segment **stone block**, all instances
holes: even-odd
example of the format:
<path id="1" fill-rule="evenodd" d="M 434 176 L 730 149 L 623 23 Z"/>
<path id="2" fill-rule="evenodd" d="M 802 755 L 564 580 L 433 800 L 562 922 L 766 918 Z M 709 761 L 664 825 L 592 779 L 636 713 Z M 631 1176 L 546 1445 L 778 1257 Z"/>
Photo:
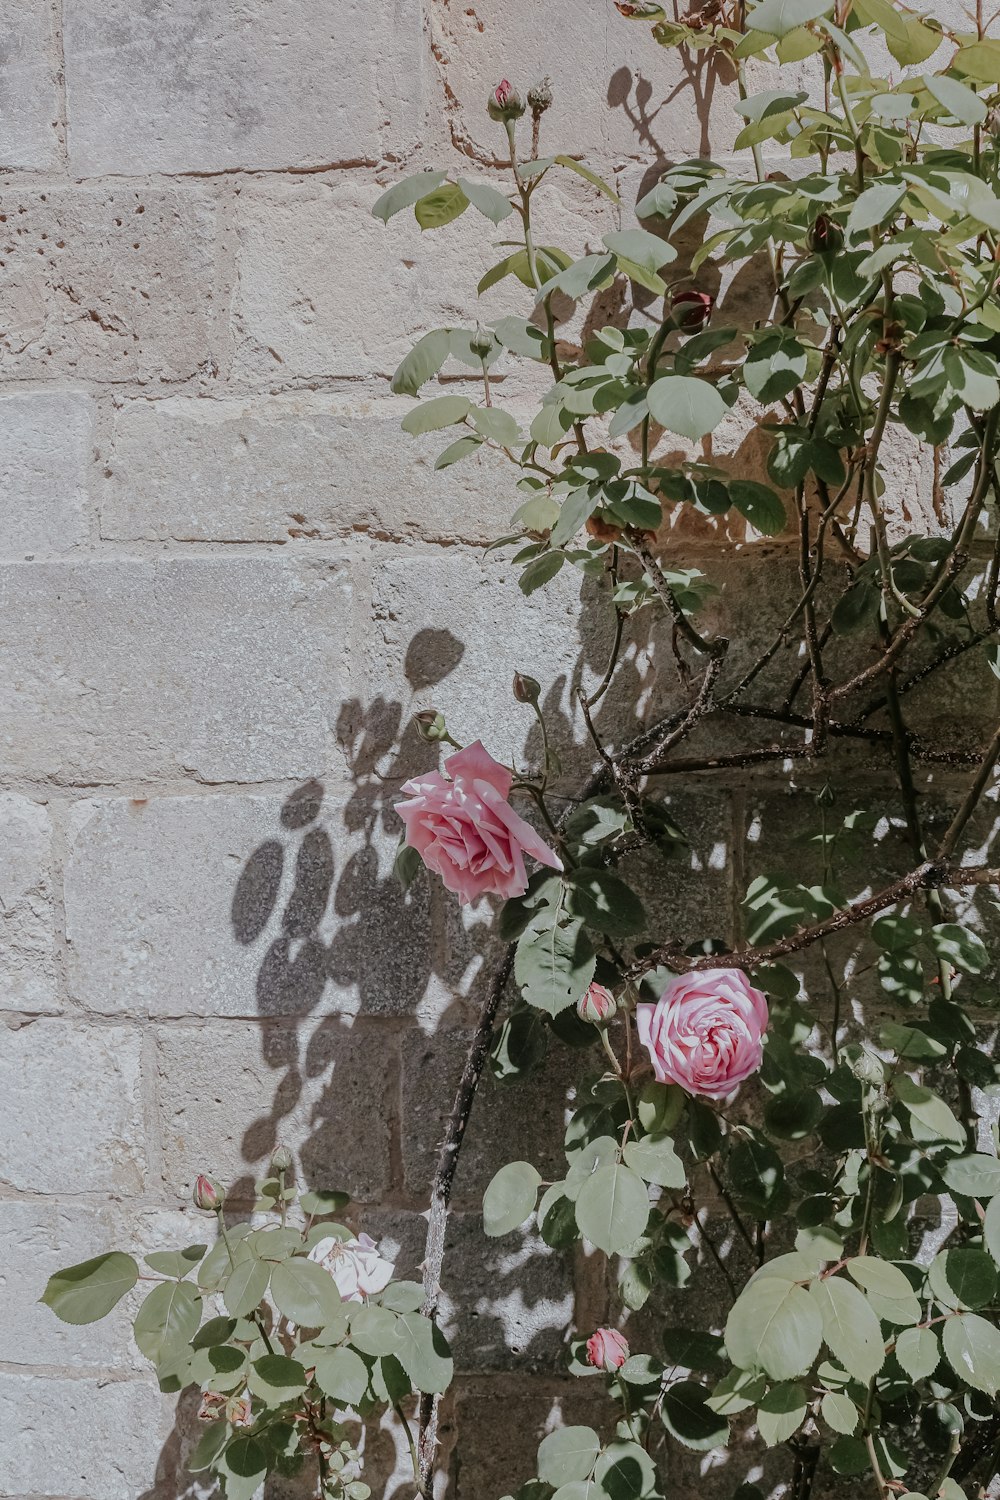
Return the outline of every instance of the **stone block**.
<path id="1" fill-rule="evenodd" d="M 172 383 L 217 371 L 219 353 L 214 328 L 221 294 L 216 261 L 218 246 L 215 200 L 210 188 L 189 184 L 182 188 L 114 184 L 46 187 L 8 181 L 0 187 L 0 369 L 3 378 L 73 377 L 100 382 Z"/>
<path id="2" fill-rule="evenodd" d="M 285 1144 L 299 1155 L 301 1179 L 313 1188 L 346 1190 L 359 1202 L 376 1202 L 389 1184 L 390 1083 L 395 1043 L 382 1027 L 360 1025 L 353 1029 L 331 1017 L 309 1030 L 292 1026 L 221 1023 L 208 1027 L 163 1027 L 158 1038 L 160 1112 L 166 1185 L 180 1199 L 187 1197 L 196 1175 L 207 1167 L 243 1202 L 252 1196 L 251 1179 L 263 1175 L 275 1144 Z"/>
<path id="3" fill-rule="evenodd" d="M 0 397 L 0 553 L 7 557 L 65 552 L 87 538 L 86 491 L 87 466 L 91 457 L 93 421 L 91 403 L 83 393 L 64 391 L 37 391 Z"/>
<path id="4" fill-rule="evenodd" d="M 13 794 L 0 794 L 0 997 L 0 1010 L 18 1010 L 34 1013 L 59 1010 L 53 937 L 52 891 L 49 871 L 52 829 L 49 813 L 43 805 Z"/>
<path id="5" fill-rule="evenodd" d="M 7 169 L 52 170 L 60 166 L 59 105 L 57 75 L 56 11 L 42 3 L 29 5 L 20 0 L 4 0 L 0 7 L 0 23 L 4 37 L 3 55 L 0 59 L 0 97 L 3 101 L 3 140 L 0 146 L 0 165 Z"/>
<path id="6" fill-rule="evenodd" d="M 519 1486 L 535 1476 L 538 1444 L 551 1431 L 561 1426 L 580 1425 L 594 1426 L 606 1439 L 610 1407 L 605 1392 L 596 1388 L 597 1381 L 565 1379 L 561 1381 L 532 1382 L 512 1391 L 496 1392 L 484 1381 L 458 1392 L 455 1405 L 455 1434 L 447 1500 L 478 1500 L 482 1497 L 516 1494 Z"/>
<path id="7" fill-rule="evenodd" d="M 432 1024 L 446 1004 L 432 952 L 429 882 L 419 879 L 406 894 L 392 871 L 399 833 L 384 831 L 378 807 L 341 803 L 314 782 L 308 790 L 317 800 L 227 794 L 193 797 L 94 800 L 74 805 L 65 892 L 71 995 L 90 1011 L 161 1016 L 297 1017 L 304 1021 L 314 1013 L 416 1015 Z"/>
<path id="8" fill-rule="evenodd" d="M 142 1191 L 146 1170 L 140 1072 L 140 1035 L 132 1027 L 94 1027 L 52 1019 L 43 1019 L 5 1030 L 0 1057 L 0 1098 L 4 1099 L 7 1127 L 0 1137 L 0 1179 L 23 1191 L 58 1194 L 99 1193 L 126 1195 Z"/>
<path id="9" fill-rule="evenodd" d="M 518 499 L 507 460 L 488 450 L 439 473 L 432 466 L 449 437 L 438 432 L 414 438 L 400 431 L 400 421 L 412 404 L 408 399 L 350 402 L 310 392 L 251 401 L 174 399 L 127 402 L 116 415 L 99 504 L 101 537 L 115 540 L 282 541 L 301 537 L 328 539 L 361 531 L 386 538 L 485 544 L 505 532 Z"/>
<path id="10" fill-rule="evenodd" d="M 345 656 L 350 648 L 350 593 L 343 565 L 320 556 L 281 558 L 241 557 L 14 564 L 0 569 L 0 723 L 0 761 L 8 773 L 98 784 L 130 777 L 190 774 L 207 781 L 306 777 L 327 766 L 331 752 L 329 706 L 337 701 Z"/>
<path id="11" fill-rule="evenodd" d="M 255 0 L 250 5 L 208 7 L 196 0 L 137 9 L 120 0 L 69 0 L 64 12 L 70 167 L 79 176 L 275 168 L 315 168 L 379 160 L 383 149 L 410 150 L 420 135 L 422 73 L 420 11 L 385 0 L 370 4 L 347 0 L 332 7 L 310 0 Z"/>
<path id="12" fill-rule="evenodd" d="M 82 1500 L 134 1500 L 148 1493 L 162 1448 L 170 1433 L 175 1398 L 161 1396 L 154 1384 L 100 1379 L 0 1373 L 0 1423 L 6 1438 L 0 1450 L 0 1493 L 12 1497 L 78 1497 Z"/>

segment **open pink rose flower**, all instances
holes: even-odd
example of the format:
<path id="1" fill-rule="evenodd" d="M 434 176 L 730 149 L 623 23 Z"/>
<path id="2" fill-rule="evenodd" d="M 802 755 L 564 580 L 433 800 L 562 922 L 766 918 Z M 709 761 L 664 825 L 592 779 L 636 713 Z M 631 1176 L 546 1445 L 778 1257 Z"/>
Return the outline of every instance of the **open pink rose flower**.
<path id="1" fill-rule="evenodd" d="M 440 876 L 447 888 L 456 893 L 463 906 L 489 892 L 508 898 L 522 895 L 527 887 L 525 854 L 552 868 L 563 868 L 557 856 L 508 804 L 513 775 L 490 756 L 479 740 L 445 760 L 445 775 L 435 770 L 407 781 L 402 788 L 408 799 L 395 805 L 405 827 L 407 844 L 416 849 L 426 866 Z"/>
<path id="2" fill-rule="evenodd" d="M 750 984 L 741 970 L 719 968 L 694 972 L 673 978 L 656 1004 L 642 1003 L 636 1007 L 637 1032 L 651 1059 L 657 1080 L 677 1084 L 691 1094 L 722 1098 L 761 1067 L 762 1039 L 769 1018 L 765 996 Z"/>

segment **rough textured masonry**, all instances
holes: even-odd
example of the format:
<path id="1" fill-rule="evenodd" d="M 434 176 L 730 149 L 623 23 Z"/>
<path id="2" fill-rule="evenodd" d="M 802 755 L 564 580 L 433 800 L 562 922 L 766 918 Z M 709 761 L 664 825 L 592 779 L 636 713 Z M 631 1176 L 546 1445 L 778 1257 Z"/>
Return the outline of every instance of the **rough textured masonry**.
<path id="1" fill-rule="evenodd" d="M 311 1184 L 350 1189 L 359 1221 L 411 1266 L 419 1260 L 428 1180 L 476 1001 L 487 927 L 421 884 L 405 899 L 390 875 L 398 828 L 389 808 L 401 773 L 427 755 L 406 729 L 414 709 L 434 703 L 502 758 L 530 751 L 526 713 L 509 696 L 515 667 L 552 682 L 566 740 L 581 739 L 569 706 L 577 661 L 602 662 L 577 585 L 566 579 L 522 605 L 504 561 L 482 555 L 513 509 L 508 478 L 481 460 L 435 476 L 432 446 L 405 438 L 387 379 L 412 337 L 442 321 L 476 318 L 475 284 L 492 252 L 472 213 L 434 237 L 399 219 L 387 230 L 368 215 L 377 193 L 398 174 L 434 163 L 491 173 L 497 134 L 483 103 L 495 80 L 552 74 L 555 104 L 545 124 L 554 148 L 585 152 L 632 203 L 660 160 L 729 148 L 738 127 L 722 81 L 675 65 L 599 0 L 213 0 L 0 0 L 0 1003 L 7 1023 L 0 1048 L 0 1495 L 19 1500 L 176 1500 L 201 1493 L 182 1468 L 192 1423 L 144 1372 L 123 1313 L 89 1331 L 68 1328 L 35 1303 L 51 1270 L 113 1245 L 143 1249 L 198 1237 L 188 1189 L 199 1168 L 245 1189 L 278 1140 L 292 1148 Z M 492 1500 L 524 1478 L 551 1414 L 587 1412 L 593 1389 L 562 1376 L 566 1327 L 593 1328 L 607 1292 L 591 1261 L 574 1266 L 531 1241 L 483 1242 L 477 1204 L 491 1170 L 506 1158 L 557 1152 L 565 1073 L 558 1063 L 543 1088 L 481 1099 L 459 1181 L 445 1300 L 461 1373 L 443 1427 L 451 1500 Z M 761 827 L 788 820 L 787 799 L 757 782 L 754 801 L 729 781 L 677 801 L 694 850 L 663 895 L 672 920 L 730 931 Z M 716 552 L 730 620 L 779 619 L 795 582 L 783 549 L 705 530 L 687 537 L 688 556 Z M 610 225 L 610 208 L 575 182 L 545 210 L 574 254 Z M 390 1430 L 372 1437 L 375 1494 L 408 1495 L 405 1452 Z M 654 643 L 630 659 L 631 684 L 658 688 Z M 931 715 L 964 713 L 960 679 L 928 700 Z M 895 476 L 914 506 L 920 464 Z M 505 312 L 510 293 L 498 287 L 480 315 Z M 737 312 L 753 295 L 752 276 L 730 291 Z"/>

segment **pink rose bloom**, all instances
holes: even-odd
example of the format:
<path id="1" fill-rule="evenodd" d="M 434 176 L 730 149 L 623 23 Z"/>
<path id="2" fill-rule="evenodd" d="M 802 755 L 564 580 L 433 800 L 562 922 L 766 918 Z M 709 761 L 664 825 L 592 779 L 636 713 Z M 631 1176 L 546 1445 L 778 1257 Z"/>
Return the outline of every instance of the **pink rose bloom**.
<path id="1" fill-rule="evenodd" d="M 638 1004 L 636 1014 L 638 1036 L 650 1055 L 657 1080 L 677 1084 L 691 1094 L 722 1098 L 761 1067 L 763 1034 L 769 1018 L 765 995 L 751 986 L 743 972 L 735 969 L 707 969 L 675 977 L 668 985 L 658 1002 Z"/>
<path id="2" fill-rule="evenodd" d="M 445 761 L 446 776 L 435 770 L 406 782 L 401 789 L 410 799 L 395 805 L 405 827 L 406 842 L 418 852 L 425 865 L 441 877 L 446 887 L 457 894 L 462 906 L 489 892 L 508 898 L 522 895 L 528 886 L 523 855 L 528 854 L 551 868 L 562 869 L 561 862 L 529 825 L 510 808 L 508 800 L 513 779 L 511 773 L 492 759 L 479 740 Z"/>
<path id="3" fill-rule="evenodd" d="M 621 1333 L 613 1329 L 605 1328 L 594 1332 L 586 1343 L 587 1358 L 591 1365 L 608 1373 L 612 1373 L 621 1368 L 629 1357 L 629 1345 Z"/>
<path id="4" fill-rule="evenodd" d="M 334 1236 L 323 1237 L 309 1252 L 308 1258 L 320 1265 L 330 1273 L 343 1300 L 360 1302 L 383 1291 L 394 1274 L 394 1264 L 380 1255 L 376 1243 L 365 1233 L 355 1239 L 342 1240 Z"/>

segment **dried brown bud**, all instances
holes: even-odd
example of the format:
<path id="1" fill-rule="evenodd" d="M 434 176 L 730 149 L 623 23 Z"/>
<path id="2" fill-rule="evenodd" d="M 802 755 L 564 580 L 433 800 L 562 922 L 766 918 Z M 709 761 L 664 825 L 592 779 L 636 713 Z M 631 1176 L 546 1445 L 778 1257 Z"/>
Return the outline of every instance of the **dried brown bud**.
<path id="1" fill-rule="evenodd" d="M 414 717 L 414 722 L 418 732 L 424 740 L 430 743 L 440 742 L 448 739 L 448 732 L 444 716 L 438 710 L 428 709 L 418 712 Z"/>

